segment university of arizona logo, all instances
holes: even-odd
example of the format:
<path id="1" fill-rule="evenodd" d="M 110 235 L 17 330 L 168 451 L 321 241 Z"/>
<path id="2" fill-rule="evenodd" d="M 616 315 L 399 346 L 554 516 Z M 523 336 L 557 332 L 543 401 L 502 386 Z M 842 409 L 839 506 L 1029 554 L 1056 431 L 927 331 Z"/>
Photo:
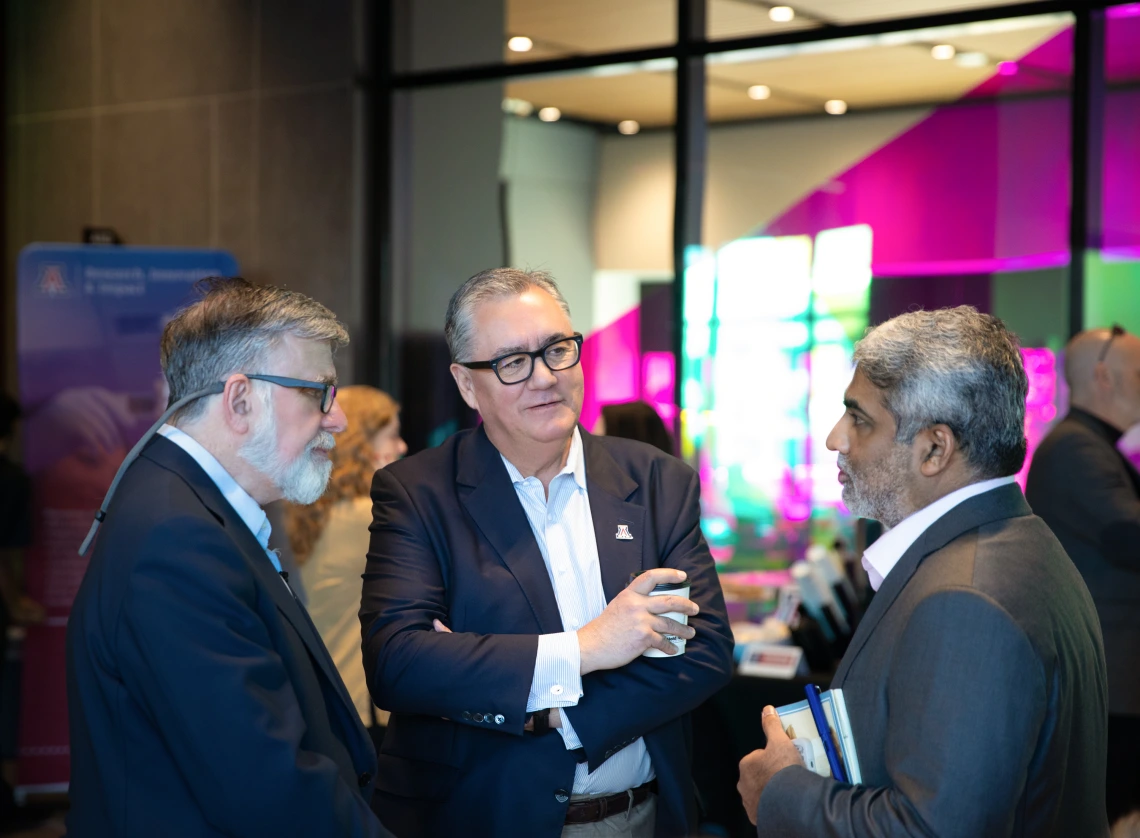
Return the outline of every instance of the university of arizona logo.
<path id="1" fill-rule="evenodd" d="M 41 292 L 50 297 L 59 297 L 66 296 L 71 292 L 65 278 L 63 266 L 56 264 L 46 264 L 41 269 L 37 285 Z"/>
<path id="2" fill-rule="evenodd" d="M 629 526 L 624 524 L 618 524 L 615 536 L 616 540 L 633 540 L 633 537 L 629 530 Z"/>

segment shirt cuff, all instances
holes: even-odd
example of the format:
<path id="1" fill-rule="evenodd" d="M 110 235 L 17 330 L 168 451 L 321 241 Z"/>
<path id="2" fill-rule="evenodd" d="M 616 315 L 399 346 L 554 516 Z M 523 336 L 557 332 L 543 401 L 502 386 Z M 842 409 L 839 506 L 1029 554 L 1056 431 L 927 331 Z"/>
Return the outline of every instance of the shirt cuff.
<path id="1" fill-rule="evenodd" d="M 536 662 L 527 704 L 527 713 L 547 708 L 575 706 L 583 693 L 580 669 L 580 648 L 576 632 L 539 635 Z"/>
<path id="2" fill-rule="evenodd" d="M 560 710 L 561 725 L 557 730 L 562 736 L 565 746 L 567 750 L 574 750 L 583 746 L 577 735 L 565 711 Z"/>

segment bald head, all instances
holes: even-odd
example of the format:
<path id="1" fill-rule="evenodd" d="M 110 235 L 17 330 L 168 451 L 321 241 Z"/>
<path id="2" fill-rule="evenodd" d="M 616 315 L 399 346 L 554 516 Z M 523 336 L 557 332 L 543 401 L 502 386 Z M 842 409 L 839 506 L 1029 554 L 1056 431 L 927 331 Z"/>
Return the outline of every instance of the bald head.
<path id="1" fill-rule="evenodd" d="M 1113 337 L 1111 329 L 1102 328 L 1085 331 L 1075 336 L 1065 348 L 1065 378 L 1070 390 L 1071 404 L 1097 416 L 1123 431 L 1140 422 L 1140 337 L 1126 332 Z"/>

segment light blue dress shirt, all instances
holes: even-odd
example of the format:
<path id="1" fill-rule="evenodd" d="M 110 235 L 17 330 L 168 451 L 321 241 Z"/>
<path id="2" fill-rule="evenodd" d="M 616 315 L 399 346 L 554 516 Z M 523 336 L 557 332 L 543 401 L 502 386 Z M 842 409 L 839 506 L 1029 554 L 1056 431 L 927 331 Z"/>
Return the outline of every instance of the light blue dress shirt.
<path id="1" fill-rule="evenodd" d="M 528 712 L 555 707 L 559 707 L 563 724 L 559 731 L 568 750 L 582 746 L 572 726 L 572 709 L 584 693 L 580 671 L 580 649 L 576 631 L 601 614 L 607 604 L 601 578 L 599 558 L 588 494 L 583 446 L 579 429 L 575 429 L 566 465 L 549 484 L 549 498 L 537 476 L 525 478 L 513 464 L 502 458 L 536 539 L 554 590 L 565 632 L 539 636 L 538 652 L 527 708 Z M 585 762 L 577 766 L 573 789 L 574 795 L 612 794 L 642 785 L 656 776 L 643 739 L 639 738 L 590 773 Z"/>
<path id="2" fill-rule="evenodd" d="M 181 448 L 194 459 L 215 484 L 253 534 L 278 572 L 282 570 L 278 556 L 267 548 L 272 529 L 266 514 L 260 506 L 234 479 L 209 451 L 186 433 L 169 424 L 163 424 L 157 432 Z"/>

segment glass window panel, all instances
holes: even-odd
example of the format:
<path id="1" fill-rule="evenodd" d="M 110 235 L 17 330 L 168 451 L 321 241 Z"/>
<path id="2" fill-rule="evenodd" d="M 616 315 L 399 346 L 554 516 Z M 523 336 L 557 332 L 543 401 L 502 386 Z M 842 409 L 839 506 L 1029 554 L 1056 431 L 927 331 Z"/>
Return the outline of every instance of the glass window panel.
<path id="1" fill-rule="evenodd" d="M 1002 317 L 1020 335 L 1035 376 L 1027 427 L 1031 445 L 1039 441 L 1057 412 L 1057 353 L 1067 336 L 1070 109 L 1072 16 L 1045 15 L 712 55 L 707 59 L 708 149 L 702 244 L 686 273 L 682 374 L 684 454 L 702 471 L 706 536 L 732 582 L 777 582 L 787 562 L 803 557 L 809 546 L 852 541 L 853 522 L 841 503 L 834 452 L 825 447 L 828 433 L 842 412 L 841 398 L 852 373 L 852 348 L 867 327 L 914 308 L 969 304 Z"/>
<path id="2" fill-rule="evenodd" d="M 430 70 L 504 62 L 511 63 L 664 46 L 676 42 L 676 0 L 451 0 L 400 0 L 398 5 L 396 46 L 398 69 L 409 71 Z"/>

